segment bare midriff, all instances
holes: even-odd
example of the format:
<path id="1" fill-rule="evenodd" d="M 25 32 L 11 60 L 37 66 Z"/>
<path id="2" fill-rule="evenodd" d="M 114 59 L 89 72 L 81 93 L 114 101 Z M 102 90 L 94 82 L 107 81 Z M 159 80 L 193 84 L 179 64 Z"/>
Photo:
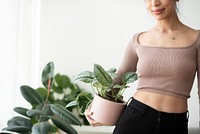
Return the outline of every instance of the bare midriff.
<path id="1" fill-rule="evenodd" d="M 187 111 L 187 99 L 179 98 L 171 96 L 155 93 L 143 91 L 138 91 L 133 95 L 133 99 L 134 98 L 139 101 L 159 111 L 170 113 L 182 113 Z"/>

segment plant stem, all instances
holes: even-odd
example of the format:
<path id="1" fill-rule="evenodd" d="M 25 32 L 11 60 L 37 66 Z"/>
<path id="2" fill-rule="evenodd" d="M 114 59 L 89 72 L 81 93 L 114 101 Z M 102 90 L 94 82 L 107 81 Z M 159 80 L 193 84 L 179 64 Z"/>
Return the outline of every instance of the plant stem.
<path id="1" fill-rule="evenodd" d="M 46 108 L 48 104 L 48 100 L 50 95 L 51 83 L 51 78 L 48 79 L 48 84 L 47 95 L 44 105 L 42 109 L 42 112 L 45 112 Z M 39 121 L 40 122 L 41 122 L 43 117 L 45 116 L 43 115 L 41 115 Z"/>
<path id="2" fill-rule="evenodd" d="M 90 99 L 87 95 L 86 98 L 90 101 L 92 101 L 92 99 Z"/>
<path id="3" fill-rule="evenodd" d="M 49 78 L 48 81 L 48 90 L 47 97 L 45 101 L 45 105 L 46 103 L 47 105 L 48 101 L 50 95 L 51 83 L 51 78 Z"/>

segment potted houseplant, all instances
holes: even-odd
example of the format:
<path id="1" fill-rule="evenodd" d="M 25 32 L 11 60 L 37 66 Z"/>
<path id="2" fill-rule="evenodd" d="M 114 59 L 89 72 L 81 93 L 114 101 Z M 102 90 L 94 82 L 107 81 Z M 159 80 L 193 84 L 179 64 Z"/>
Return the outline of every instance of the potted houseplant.
<path id="1" fill-rule="evenodd" d="M 47 91 L 46 98 L 43 98 L 41 94 L 31 87 L 26 85 L 21 86 L 20 89 L 21 93 L 25 100 L 29 102 L 33 108 L 29 109 L 21 107 L 16 107 L 15 106 L 14 111 L 23 116 L 16 116 L 11 119 L 7 122 L 7 127 L 3 129 L 3 131 L 7 131 L 16 132 L 22 134 L 43 134 L 56 133 L 60 129 L 69 134 L 77 134 L 77 131 L 70 125 L 72 124 L 77 125 L 81 125 L 81 123 L 78 118 L 73 115 L 69 110 L 65 109 L 62 105 L 58 104 L 53 104 L 49 101 L 50 95 L 50 91 L 52 87 L 52 84 L 54 80 L 54 66 L 53 62 L 51 62 L 47 64 L 43 70 L 42 75 L 42 83 L 46 89 Z"/>
<path id="2" fill-rule="evenodd" d="M 78 105 L 81 113 L 83 111 L 86 110 L 92 101 L 91 111 L 93 112 L 92 118 L 101 123 L 105 125 L 115 125 L 120 115 L 126 104 L 126 103 L 123 99 L 123 94 L 125 89 L 129 87 L 128 84 L 133 82 L 137 80 L 138 76 L 137 73 L 133 72 L 128 72 L 124 74 L 121 78 L 122 84 L 120 84 L 114 83 L 114 79 L 117 77 L 116 70 L 115 68 L 111 68 L 107 71 L 101 66 L 98 64 L 94 64 L 93 69 L 93 71 L 84 71 L 77 75 L 74 79 L 76 81 L 82 81 L 82 82 L 91 84 L 91 86 L 95 94 L 95 95 L 93 100 L 89 99 L 87 104 L 82 105 L 79 99 L 82 95 L 87 97 L 87 92 L 78 95 L 76 100 L 73 101 L 66 106 L 67 107 L 73 106 L 74 105 Z"/>

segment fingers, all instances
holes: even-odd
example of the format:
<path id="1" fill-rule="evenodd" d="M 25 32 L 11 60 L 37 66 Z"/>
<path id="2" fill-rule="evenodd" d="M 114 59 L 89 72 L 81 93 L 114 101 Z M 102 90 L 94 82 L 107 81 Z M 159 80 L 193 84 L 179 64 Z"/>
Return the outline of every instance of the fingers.
<path id="1" fill-rule="evenodd" d="M 93 114 L 93 112 L 89 110 L 91 109 L 89 108 L 84 112 L 86 113 L 84 113 L 86 118 L 90 124 L 94 127 L 98 126 L 102 126 L 102 124 L 96 121 L 92 118 L 91 117 Z"/>

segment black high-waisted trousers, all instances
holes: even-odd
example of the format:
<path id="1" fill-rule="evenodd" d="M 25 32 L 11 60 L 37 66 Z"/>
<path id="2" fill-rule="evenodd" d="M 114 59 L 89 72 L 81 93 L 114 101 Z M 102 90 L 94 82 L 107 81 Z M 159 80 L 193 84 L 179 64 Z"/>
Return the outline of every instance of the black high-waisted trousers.
<path id="1" fill-rule="evenodd" d="M 113 134 L 188 134 L 188 119 L 189 117 L 188 112 L 182 113 L 172 113 L 160 112 L 138 101 L 133 98 L 132 97 L 130 102 L 122 113 L 118 122 L 114 130 Z"/>

